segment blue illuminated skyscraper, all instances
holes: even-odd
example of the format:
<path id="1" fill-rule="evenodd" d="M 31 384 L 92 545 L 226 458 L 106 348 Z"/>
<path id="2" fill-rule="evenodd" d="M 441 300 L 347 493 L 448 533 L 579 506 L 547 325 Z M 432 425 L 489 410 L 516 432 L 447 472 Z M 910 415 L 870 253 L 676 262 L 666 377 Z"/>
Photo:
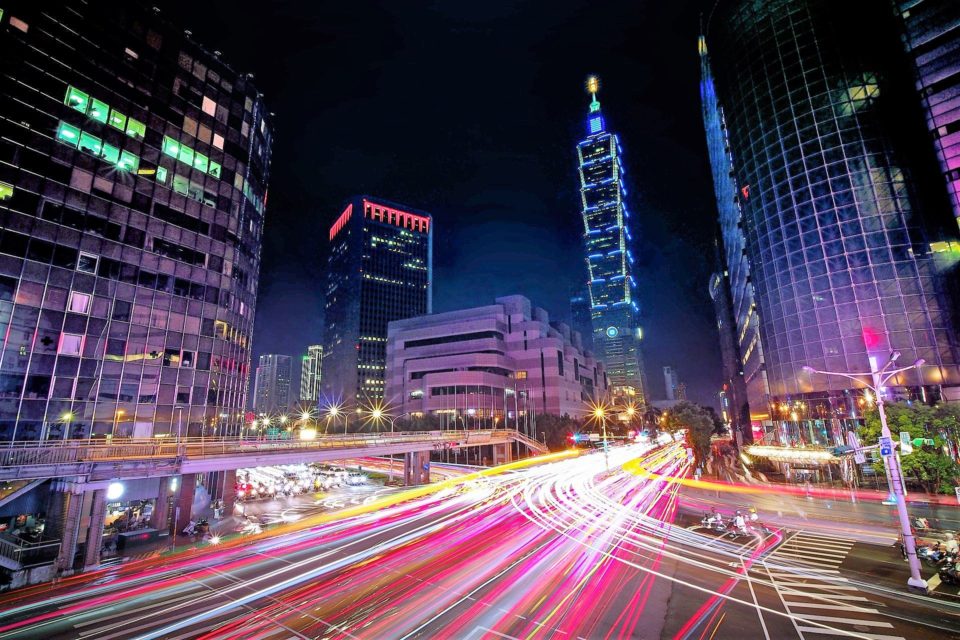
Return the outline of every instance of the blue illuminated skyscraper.
<path id="1" fill-rule="evenodd" d="M 599 80 L 592 75 L 587 82 L 587 89 L 592 98 L 587 123 L 587 137 L 577 144 L 582 210 L 594 346 L 604 362 L 612 391 L 616 395 L 644 399 L 644 376 L 640 345 L 642 334 L 639 324 L 639 309 L 636 297 L 636 284 L 632 275 L 633 258 L 629 249 L 631 238 L 627 225 L 629 215 L 625 201 L 627 191 L 623 181 L 624 171 L 621 159 L 622 150 L 617 136 L 608 131 L 597 98 Z"/>

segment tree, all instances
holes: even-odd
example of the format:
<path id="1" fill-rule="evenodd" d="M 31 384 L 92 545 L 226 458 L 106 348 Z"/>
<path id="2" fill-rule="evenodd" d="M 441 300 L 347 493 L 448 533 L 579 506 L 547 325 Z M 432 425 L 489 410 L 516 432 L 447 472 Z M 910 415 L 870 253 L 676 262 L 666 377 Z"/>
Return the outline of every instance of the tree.
<path id="1" fill-rule="evenodd" d="M 890 403 L 884 405 L 888 426 L 895 440 L 901 431 L 909 433 L 911 438 L 928 438 L 934 441 L 933 445 L 916 448 L 913 453 L 901 455 L 901 466 L 905 481 L 913 481 L 929 493 L 952 493 L 960 478 L 960 466 L 949 452 L 955 445 L 960 429 L 960 407 L 949 405 L 928 406 L 916 403 Z M 872 445 L 878 441 L 882 428 L 878 410 L 874 409 L 865 415 L 865 423 L 861 430 L 864 445 Z M 873 465 L 881 473 L 884 468 L 883 461 L 879 460 Z"/>
<path id="2" fill-rule="evenodd" d="M 550 414 L 541 414 L 536 416 L 536 426 L 537 436 L 543 435 L 550 451 L 559 451 L 567 448 L 571 445 L 570 436 L 580 430 L 580 424 L 568 415 L 561 416 Z"/>
<path id="3" fill-rule="evenodd" d="M 682 401 L 663 414 L 660 424 L 660 429 L 672 433 L 682 429 L 686 431 L 686 440 L 687 446 L 693 449 L 697 467 L 703 467 L 710 453 L 711 445 L 711 439 L 715 426 L 714 422 L 709 413 L 704 407 L 688 401 Z"/>

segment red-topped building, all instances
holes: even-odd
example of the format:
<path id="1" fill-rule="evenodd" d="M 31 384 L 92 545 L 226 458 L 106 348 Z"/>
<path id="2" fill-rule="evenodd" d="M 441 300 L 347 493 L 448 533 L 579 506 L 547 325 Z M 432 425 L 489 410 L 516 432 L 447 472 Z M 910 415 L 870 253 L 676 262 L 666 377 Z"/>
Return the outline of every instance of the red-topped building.
<path id="1" fill-rule="evenodd" d="M 356 196 L 347 202 L 328 232 L 330 245 L 325 312 L 325 329 L 321 403 L 367 404 L 381 400 L 384 394 L 384 371 L 386 356 L 387 325 L 391 321 L 427 314 L 432 312 L 432 219 L 430 215 L 405 206 L 366 196 Z"/>

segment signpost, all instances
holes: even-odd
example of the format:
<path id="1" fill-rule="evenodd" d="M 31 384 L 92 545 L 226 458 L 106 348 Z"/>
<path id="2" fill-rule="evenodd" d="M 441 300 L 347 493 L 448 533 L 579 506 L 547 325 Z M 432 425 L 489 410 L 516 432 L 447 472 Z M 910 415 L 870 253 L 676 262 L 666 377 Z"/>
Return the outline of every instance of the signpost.
<path id="1" fill-rule="evenodd" d="M 882 437 L 879 439 L 880 451 L 881 455 L 885 457 L 892 455 L 893 451 L 892 437 Z"/>
<path id="2" fill-rule="evenodd" d="M 900 432 L 900 447 L 901 455 L 905 455 L 909 454 L 913 452 L 913 446 L 909 432 Z"/>

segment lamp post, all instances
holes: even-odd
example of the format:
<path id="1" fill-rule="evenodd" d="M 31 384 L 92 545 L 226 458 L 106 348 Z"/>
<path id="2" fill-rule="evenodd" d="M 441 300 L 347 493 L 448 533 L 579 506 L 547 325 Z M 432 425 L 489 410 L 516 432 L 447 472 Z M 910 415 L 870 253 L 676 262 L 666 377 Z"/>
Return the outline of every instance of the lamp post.
<path id="1" fill-rule="evenodd" d="M 125 412 L 123 409 L 118 409 L 115 414 L 111 436 L 112 438 L 117 436 L 118 424 L 121 418 Z"/>
<path id="2" fill-rule="evenodd" d="M 182 436 L 182 416 L 183 406 L 177 406 L 173 409 L 178 412 L 177 433 L 177 443 L 179 444 L 181 440 Z"/>
<path id="3" fill-rule="evenodd" d="M 600 420 L 602 425 L 604 458 L 606 471 L 609 472 L 609 464 L 608 447 L 606 423 L 606 410 L 601 406 L 599 406 L 594 409 L 594 417 Z"/>
<path id="4" fill-rule="evenodd" d="M 67 411 L 61 415 L 61 420 L 64 424 L 63 440 L 69 439 L 69 434 L 70 424 L 74 417 L 73 411 Z"/>
<path id="5" fill-rule="evenodd" d="M 898 453 L 892 449 L 893 440 L 887 421 L 884 407 L 883 390 L 886 383 L 897 375 L 913 368 L 918 368 L 925 363 L 921 358 L 909 366 L 896 369 L 888 369 L 900 356 L 900 351 L 893 351 L 888 362 L 878 369 L 874 358 L 869 358 L 871 372 L 867 373 L 854 374 L 818 370 L 808 366 L 802 368 L 805 372 L 844 377 L 864 384 L 872 391 L 875 398 L 881 423 L 881 442 L 885 441 L 891 445 L 891 454 L 883 456 L 888 483 L 895 496 L 899 522 L 903 538 L 911 575 L 907 582 L 908 588 L 927 592 L 927 584 L 920 574 L 920 565 L 916 552 L 915 538 L 912 531 L 906 506 L 902 472 Z M 860 378 L 869 375 L 872 380 L 872 385 L 863 383 Z"/>

